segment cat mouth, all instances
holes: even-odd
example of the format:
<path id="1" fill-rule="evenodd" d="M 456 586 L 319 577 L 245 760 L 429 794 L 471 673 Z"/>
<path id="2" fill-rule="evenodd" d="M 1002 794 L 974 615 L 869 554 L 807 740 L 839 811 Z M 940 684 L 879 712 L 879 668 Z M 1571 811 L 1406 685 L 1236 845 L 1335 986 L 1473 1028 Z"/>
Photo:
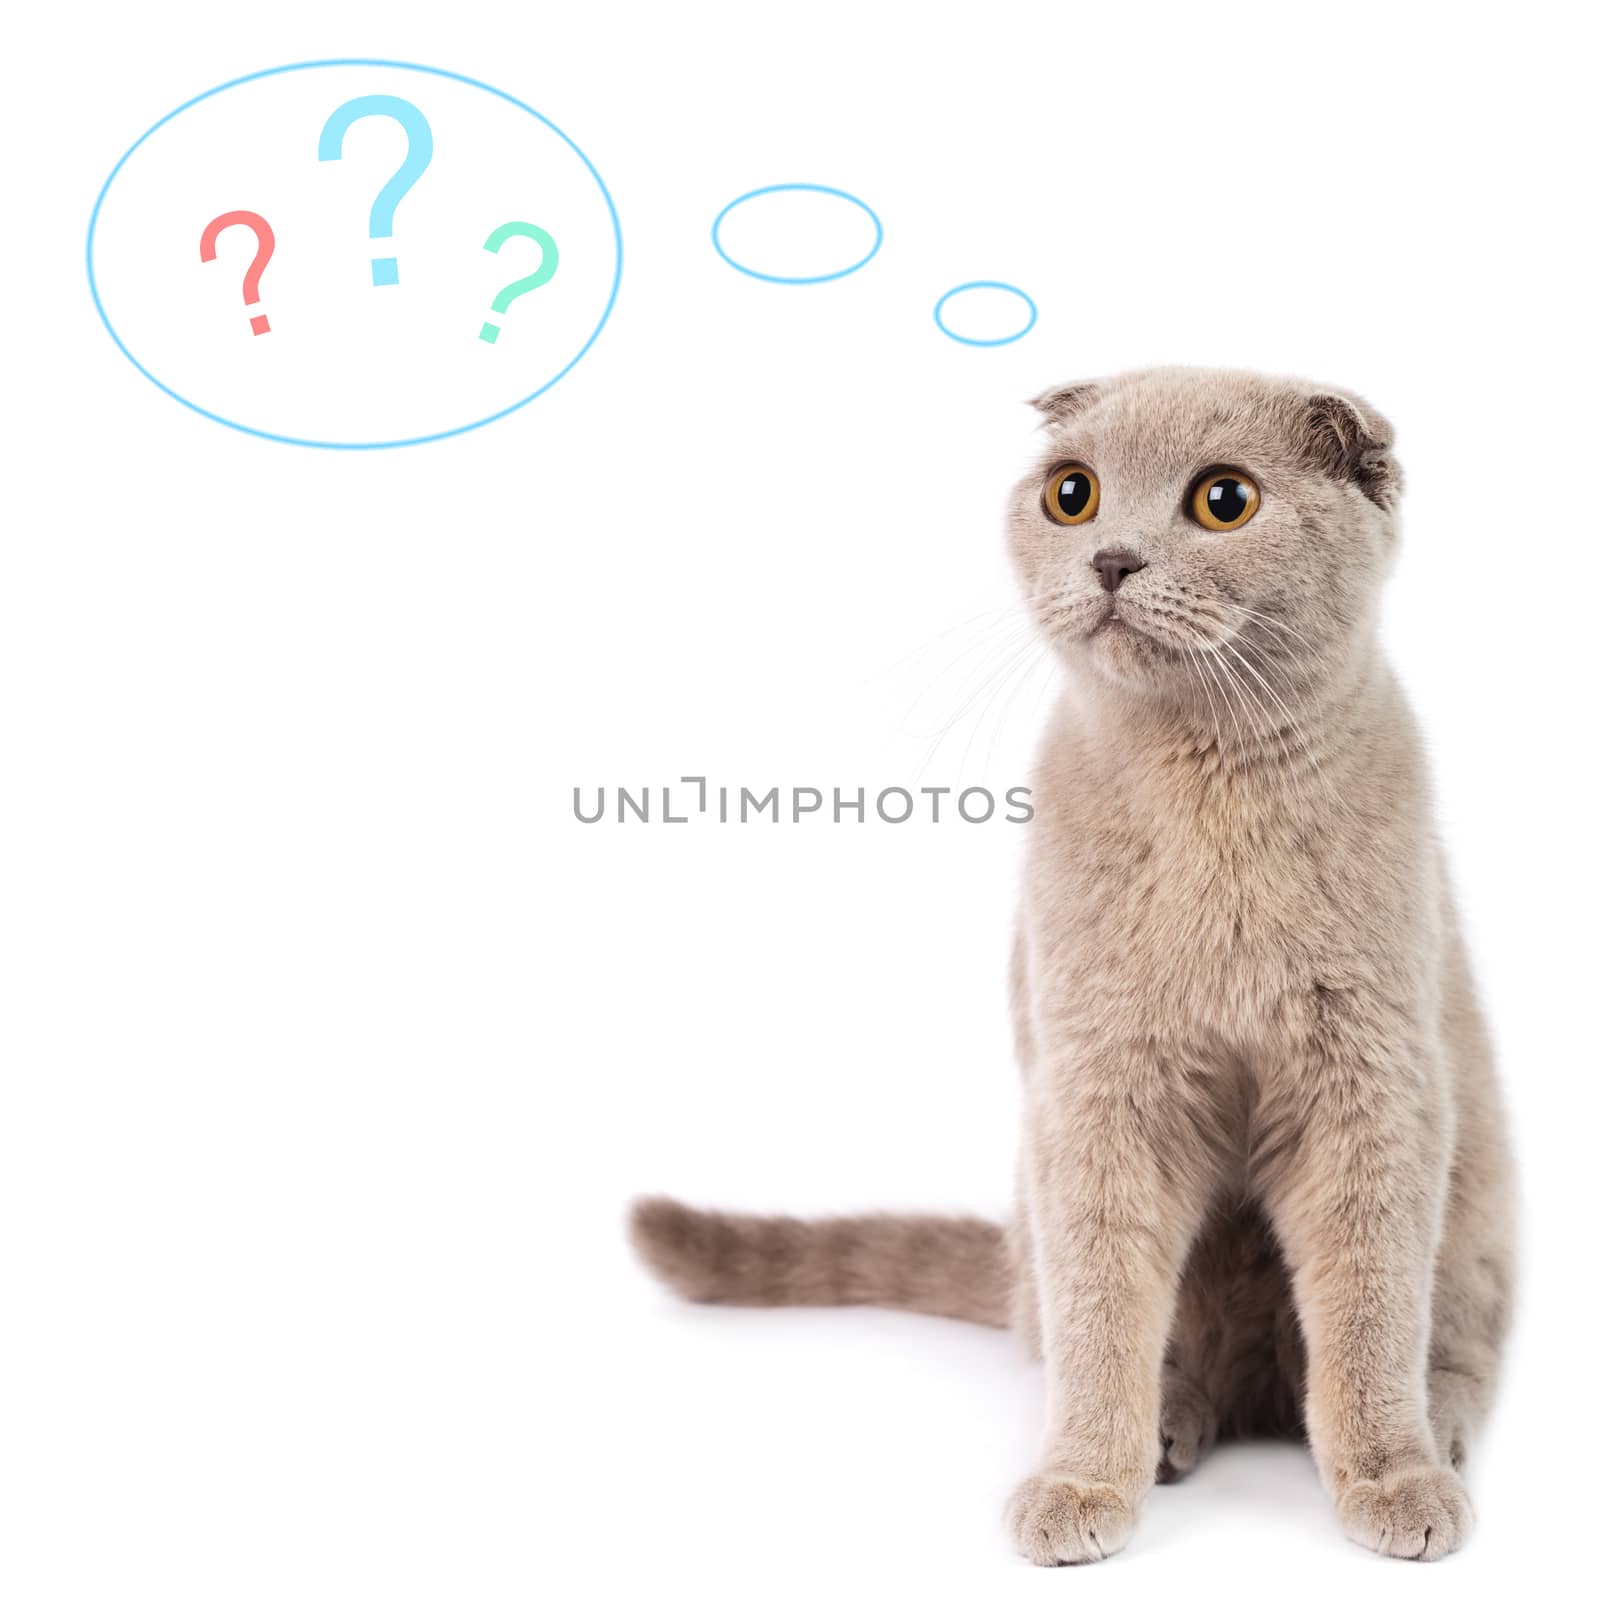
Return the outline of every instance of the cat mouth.
<path id="1" fill-rule="evenodd" d="M 1085 637 L 1089 641 L 1100 641 L 1101 649 L 1116 650 L 1120 645 L 1123 653 L 1132 652 L 1142 657 L 1154 656 L 1164 660 L 1178 660 L 1178 652 L 1171 642 L 1129 614 L 1129 609 L 1110 602 Z"/>
<path id="2" fill-rule="evenodd" d="M 1141 632 L 1113 603 L 1109 603 L 1094 626 L 1090 630 L 1087 637 L 1127 635 Z"/>

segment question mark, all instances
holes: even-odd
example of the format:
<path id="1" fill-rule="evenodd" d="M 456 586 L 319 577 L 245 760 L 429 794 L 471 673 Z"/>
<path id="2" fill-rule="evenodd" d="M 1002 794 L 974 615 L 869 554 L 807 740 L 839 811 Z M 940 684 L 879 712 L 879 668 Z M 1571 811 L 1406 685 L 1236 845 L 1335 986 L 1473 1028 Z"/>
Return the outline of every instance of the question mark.
<path id="1" fill-rule="evenodd" d="M 354 122 L 367 116 L 387 116 L 400 123 L 408 137 L 407 157 L 375 199 L 370 213 L 369 238 L 392 238 L 395 208 L 428 166 L 433 156 L 433 141 L 430 127 L 421 110 L 406 100 L 386 95 L 369 95 L 356 98 L 335 109 L 321 130 L 318 149 L 319 161 L 341 160 L 344 135 Z M 372 279 L 374 286 L 391 285 L 398 283 L 398 263 L 394 257 L 385 257 L 372 260 Z"/>
<path id="2" fill-rule="evenodd" d="M 246 306 L 258 305 L 260 279 L 275 250 L 275 236 L 269 224 L 258 214 L 242 210 L 220 214 L 205 227 L 200 244 L 200 258 L 203 264 L 217 259 L 216 243 L 219 236 L 228 227 L 242 225 L 251 229 L 257 240 L 257 252 L 243 279 L 243 299 Z M 250 325 L 253 334 L 258 336 L 271 330 L 266 315 L 253 316 Z"/>
<path id="3" fill-rule="evenodd" d="M 546 231 L 530 223 L 515 221 L 501 225 L 493 231 L 484 245 L 485 250 L 497 253 L 505 242 L 512 237 L 526 237 L 535 240 L 541 248 L 541 263 L 534 273 L 515 281 L 501 290 L 492 302 L 492 311 L 504 314 L 516 299 L 543 285 L 556 273 L 559 257 L 556 242 Z M 479 339 L 492 344 L 498 338 L 499 327 L 486 321 L 480 329 Z"/>

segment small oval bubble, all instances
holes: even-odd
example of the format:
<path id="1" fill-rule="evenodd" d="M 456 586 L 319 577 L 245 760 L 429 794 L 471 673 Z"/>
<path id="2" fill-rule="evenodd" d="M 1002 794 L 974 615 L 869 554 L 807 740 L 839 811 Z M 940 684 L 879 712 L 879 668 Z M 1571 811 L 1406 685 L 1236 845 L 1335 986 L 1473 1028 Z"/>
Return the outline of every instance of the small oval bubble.
<path id="1" fill-rule="evenodd" d="M 735 270 L 765 282 L 781 284 L 814 284 L 837 280 L 861 269 L 876 255 L 883 239 L 883 227 L 875 211 L 857 196 L 830 186 L 807 183 L 784 183 L 757 188 L 730 201 L 717 216 L 712 226 L 712 242 L 719 256 Z M 831 266 L 829 256 L 836 260 L 841 234 L 854 224 L 859 232 L 870 227 L 870 241 L 859 257 L 842 266 Z M 788 272 L 770 271 L 735 257 L 728 247 L 730 241 L 745 256 L 758 252 L 791 256 Z M 724 227 L 739 208 L 746 208 L 733 227 Z M 843 249 L 860 249 L 863 239 L 844 242 Z M 734 241 L 725 240 L 724 231 L 739 234 Z M 853 212 L 830 202 L 845 202 Z M 770 203 L 751 207 L 757 200 Z"/>
<path id="2" fill-rule="evenodd" d="M 958 285 L 942 295 L 934 307 L 934 318 L 941 331 L 954 341 L 974 347 L 995 347 L 1015 342 L 1030 332 L 1037 320 L 1037 308 L 1031 297 L 1015 285 L 993 280 L 979 280 Z M 973 333 L 958 332 L 946 322 L 945 308 L 956 296 L 976 295 L 977 299 L 962 307 Z M 1020 328 L 996 334 L 989 330 L 1004 326 L 1006 317 L 1020 311 L 1026 307 L 1026 319 Z M 1012 300 L 1022 302 L 1020 307 L 1012 304 Z"/>

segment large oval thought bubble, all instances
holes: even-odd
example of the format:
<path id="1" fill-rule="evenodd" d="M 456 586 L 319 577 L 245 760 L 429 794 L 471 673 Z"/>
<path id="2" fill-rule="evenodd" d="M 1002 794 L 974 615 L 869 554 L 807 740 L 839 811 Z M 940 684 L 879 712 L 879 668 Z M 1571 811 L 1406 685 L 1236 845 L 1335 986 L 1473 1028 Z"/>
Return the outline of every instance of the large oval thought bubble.
<path id="1" fill-rule="evenodd" d="M 547 391 L 583 357 L 607 322 L 620 282 L 622 246 L 615 206 L 600 175 L 576 143 L 537 110 L 499 89 L 442 69 L 382 60 L 333 60 L 267 69 L 208 90 L 156 122 L 118 161 L 94 205 L 86 248 L 91 294 L 106 328 L 127 358 L 166 395 L 216 422 L 279 442 L 336 449 L 376 449 L 435 441 L 500 419 Z"/>

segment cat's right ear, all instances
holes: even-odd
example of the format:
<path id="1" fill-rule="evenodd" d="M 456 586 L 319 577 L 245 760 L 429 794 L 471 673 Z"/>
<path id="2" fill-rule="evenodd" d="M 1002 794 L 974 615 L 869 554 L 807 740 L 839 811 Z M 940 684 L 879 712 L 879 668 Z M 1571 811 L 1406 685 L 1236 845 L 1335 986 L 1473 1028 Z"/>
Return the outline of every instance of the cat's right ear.
<path id="1" fill-rule="evenodd" d="M 1045 390 L 1028 402 L 1044 415 L 1047 421 L 1063 421 L 1083 411 L 1099 397 L 1101 386 L 1094 381 L 1082 381 Z"/>

